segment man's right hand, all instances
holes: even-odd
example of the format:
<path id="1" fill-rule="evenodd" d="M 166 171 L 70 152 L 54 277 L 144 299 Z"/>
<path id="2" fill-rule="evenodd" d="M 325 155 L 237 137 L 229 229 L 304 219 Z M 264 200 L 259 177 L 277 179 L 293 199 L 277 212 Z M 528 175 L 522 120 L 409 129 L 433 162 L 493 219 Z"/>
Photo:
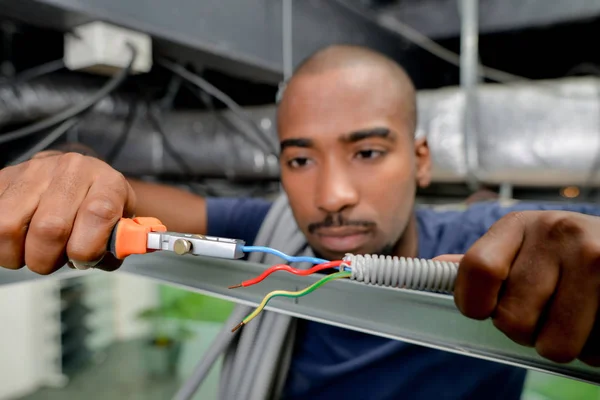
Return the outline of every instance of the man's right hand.
<path id="1" fill-rule="evenodd" d="M 38 274 L 49 274 L 60 268 L 69 260 L 84 264 L 94 264 L 107 255 L 102 264 L 112 270 L 120 264 L 106 253 L 107 243 L 112 230 L 121 217 L 134 215 L 135 193 L 123 175 L 99 159 L 75 153 L 63 153 L 48 151 L 40 153 L 29 161 L 0 170 L 0 266 L 14 270 L 26 266 Z"/>

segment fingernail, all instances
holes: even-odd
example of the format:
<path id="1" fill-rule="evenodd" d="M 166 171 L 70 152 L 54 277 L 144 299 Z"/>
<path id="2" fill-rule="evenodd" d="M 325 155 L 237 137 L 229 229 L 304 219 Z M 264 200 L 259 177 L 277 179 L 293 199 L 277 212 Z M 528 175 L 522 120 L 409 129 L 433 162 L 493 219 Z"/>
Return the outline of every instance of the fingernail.
<path id="1" fill-rule="evenodd" d="M 102 258 L 98 259 L 100 260 L 94 261 L 83 262 L 81 261 L 77 261 L 69 259 L 68 263 L 69 267 L 74 269 L 81 270 L 86 270 L 92 268 L 93 268 L 97 265 L 102 261 Z"/>

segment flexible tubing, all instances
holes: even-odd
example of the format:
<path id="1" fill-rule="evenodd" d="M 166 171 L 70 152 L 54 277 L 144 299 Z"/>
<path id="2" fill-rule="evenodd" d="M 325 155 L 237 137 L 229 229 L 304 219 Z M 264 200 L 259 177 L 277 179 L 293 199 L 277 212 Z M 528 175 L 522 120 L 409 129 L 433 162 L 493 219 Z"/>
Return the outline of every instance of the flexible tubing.
<path id="1" fill-rule="evenodd" d="M 358 255 L 348 254 L 342 259 L 350 265 L 352 273 L 350 279 L 369 284 L 392 287 L 396 287 L 415 290 L 448 293 L 453 293 L 459 263 L 413 258 L 384 256 L 380 255 Z"/>

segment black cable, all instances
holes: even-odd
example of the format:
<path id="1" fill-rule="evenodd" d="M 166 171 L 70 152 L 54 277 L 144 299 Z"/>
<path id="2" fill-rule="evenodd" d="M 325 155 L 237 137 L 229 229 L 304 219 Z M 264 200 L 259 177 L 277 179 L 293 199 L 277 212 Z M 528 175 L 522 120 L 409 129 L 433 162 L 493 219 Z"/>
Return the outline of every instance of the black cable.
<path id="1" fill-rule="evenodd" d="M 7 78 L 0 80 L 0 84 L 6 84 L 4 83 L 15 84 L 22 83 L 35 78 L 42 76 L 47 75 L 60 70 L 65 67 L 64 61 L 61 59 L 42 64 L 28 69 L 21 72 L 12 78 Z"/>
<path id="2" fill-rule="evenodd" d="M 275 153 L 274 145 L 263 130 L 247 114 L 237 103 L 226 94 L 201 77 L 189 71 L 180 65 L 164 59 L 159 59 L 157 63 L 167 69 L 202 89 L 204 91 L 220 101 L 224 104 L 237 116 L 244 121 L 249 124 L 252 129 L 252 135 L 249 130 L 247 133 L 251 138 L 261 149 L 267 153 Z"/>
<path id="3" fill-rule="evenodd" d="M 148 110 L 148 116 L 150 122 L 161 137 L 163 145 L 165 149 L 169 154 L 180 166 L 185 173 L 190 176 L 194 176 L 193 170 L 185 160 L 179 153 L 171 144 L 164 130 L 160 121 L 160 118 L 156 115 L 159 111 L 154 107 L 150 106 Z"/>
<path id="4" fill-rule="evenodd" d="M 183 79 L 180 75 L 173 75 L 168 85 L 167 90 L 164 96 L 160 101 L 159 109 L 166 110 L 172 108 L 176 97 L 179 92 Z"/>
<path id="5" fill-rule="evenodd" d="M 11 166 L 19 164 L 30 159 L 32 157 L 37 153 L 45 149 L 65 134 L 71 129 L 79 122 L 79 118 L 74 117 L 65 121 L 46 136 L 34 145 L 19 156 L 7 164 Z"/>
<path id="6" fill-rule="evenodd" d="M 91 108 L 100 100 L 117 88 L 125 81 L 131 70 L 137 55 L 137 51 L 134 46 L 128 44 L 131 54 L 131 58 L 129 64 L 116 75 L 112 78 L 99 90 L 95 94 L 85 101 L 46 119 L 11 132 L 0 134 L 0 144 L 32 135 L 56 125 L 76 116 Z"/>
<path id="7" fill-rule="evenodd" d="M 385 29 L 401 37 L 418 46 L 433 55 L 455 66 L 460 67 L 460 55 L 449 50 L 423 34 L 406 24 L 396 20 L 391 17 L 383 20 L 367 10 L 350 4 L 342 0 L 335 0 L 335 3 L 349 12 L 377 26 Z M 480 64 L 478 70 L 478 74 L 491 80 L 501 83 L 528 80 L 528 78 L 523 77 L 493 68 L 488 67 Z"/>
<path id="8" fill-rule="evenodd" d="M 130 135 L 132 130 L 139 111 L 139 107 L 136 101 L 133 99 L 130 105 L 130 109 L 124 122 L 123 128 L 119 136 L 105 157 L 105 162 L 109 164 L 113 163 L 122 150 Z"/>

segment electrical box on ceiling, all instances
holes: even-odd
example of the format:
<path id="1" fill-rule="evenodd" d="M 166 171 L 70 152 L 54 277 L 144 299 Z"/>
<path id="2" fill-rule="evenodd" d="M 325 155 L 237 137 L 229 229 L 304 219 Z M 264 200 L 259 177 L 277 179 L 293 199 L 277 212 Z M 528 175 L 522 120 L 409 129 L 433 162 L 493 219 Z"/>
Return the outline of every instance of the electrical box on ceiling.
<path id="1" fill-rule="evenodd" d="M 95 21 L 76 27 L 72 33 L 65 34 L 64 63 L 69 70 L 80 70 L 103 75 L 112 75 L 128 65 L 132 53 L 127 46 L 128 42 L 137 49 L 137 55 L 131 73 L 146 73 L 152 68 L 152 43 L 149 35 L 120 27 L 100 21 Z"/>

